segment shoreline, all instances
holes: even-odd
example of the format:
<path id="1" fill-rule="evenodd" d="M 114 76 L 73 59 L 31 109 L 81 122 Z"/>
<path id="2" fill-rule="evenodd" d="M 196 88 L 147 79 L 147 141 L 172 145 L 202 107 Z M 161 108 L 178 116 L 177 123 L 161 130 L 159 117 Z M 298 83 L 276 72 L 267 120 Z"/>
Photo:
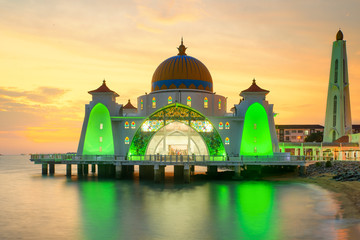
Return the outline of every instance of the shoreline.
<path id="1" fill-rule="evenodd" d="M 314 184 L 323 188 L 327 190 L 332 194 L 334 199 L 338 202 L 340 206 L 341 218 L 346 219 L 360 219 L 360 181 L 337 181 L 332 177 L 348 172 L 347 164 L 351 164 L 351 171 L 354 171 L 353 166 L 355 162 L 344 162 L 342 163 L 335 163 L 332 168 L 324 168 L 324 166 L 320 166 L 310 165 L 311 171 L 305 176 L 298 176 L 298 172 L 286 173 L 278 176 L 266 177 L 265 176 L 264 180 L 275 181 L 285 181 L 301 183 L 307 183 Z M 360 161 L 355 164 L 360 166 Z"/>

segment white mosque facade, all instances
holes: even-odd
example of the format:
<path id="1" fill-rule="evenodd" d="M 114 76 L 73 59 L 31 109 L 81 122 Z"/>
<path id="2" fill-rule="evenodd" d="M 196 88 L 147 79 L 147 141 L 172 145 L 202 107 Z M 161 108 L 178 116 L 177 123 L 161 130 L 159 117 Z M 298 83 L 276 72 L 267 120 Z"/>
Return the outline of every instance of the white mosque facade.
<path id="1" fill-rule="evenodd" d="M 107 87 L 105 80 L 99 88 L 89 92 L 92 96 L 92 101 L 85 106 L 85 115 L 77 153 L 79 155 L 117 155 L 132 160 L 146 159 L 152 156 L 190 156 L 194 158 L 221 160 L 246 156 L 259 157 L 264 156 L 269 157 L 279 154 L 279 147 L 275 129 L 273 105 L 268 103 L 265 96 L 270 92 L 259 87 L 254 79 L 251 86 L 240 93 L 241 99 L 239 104 L 235 105 L 231 112 L 227 112 L 227 97 L 217 94 L 213 92 L 213 81 L 210 73 L 203 63 L 185 53 L 186 48 L 181 41 L 178 55 L 169 58 L 162 62 L 154 72 L 151 84 L 151 92 L 137 98 L 137 107 L 133 106 L 129 101 L 127 105 L 117 104 L 116 99 L 119 95 Z"/>

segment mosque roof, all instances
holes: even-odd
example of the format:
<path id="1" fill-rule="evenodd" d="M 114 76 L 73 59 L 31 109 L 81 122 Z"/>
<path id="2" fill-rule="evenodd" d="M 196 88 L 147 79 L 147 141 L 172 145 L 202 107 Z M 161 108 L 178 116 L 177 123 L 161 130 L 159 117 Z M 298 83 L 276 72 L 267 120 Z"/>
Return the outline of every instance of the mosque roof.
<path id="1" fill-rule="evenodd" d="M 339 28 L 339 30 L 336 35 L 336 40 L 343 40 L 343 34 L 341 30 Z"/>
<path id="2" fill-rule="evenodd" d="M 107 81 L 103 80 L 103 84 L 98 88 L 94 90 L 88 92 L 89 94 L 96 93 L 106 93 L 104 92 L 112 93 L 118 96 L 120 96 L 117 93 L 111 90 L 107 87 L 106 82 Z"/>
<path id="3" fill-rule="evenodd" d="M 240 94 L 246 92 L 263 92 L 267 94 L 268 92 L 269 94 L 269 91 L 261 88 L 256 84 L 256 80 L 254 78 L 252 84 L 248 89 L 242 91 Z"/>
<path id="4" fill-rule="evenodd" d="M 174 56 L 167 59 L 160 64 L 155 71 L 152 78 L 151 91 L 154 91 L 170 89 L 192 89 L 203 90 L 213 92 L 213 84 L 211 75 L 208 69 L 202 62 L 195 58 L 187 55 L 185 52 L 187 48 L 183 45 L 183 40 L 181 40 L 181 44 L 178 48 L 179 52 L 177 56 Z"/>
<path id="5" fill-rule="evenodd" d="M 130 101 L 130 99 L 129 99 L 127 104 L 124 106 L 123 105 L 123 109 L 138 109 L 132 105 Z"/>
<path id="6" fill-rule="evenodd" d="M 345 135 L 339 138 L 334 141 L 336 143 L 349 143 L 349 136 L 347 135 Z"/>

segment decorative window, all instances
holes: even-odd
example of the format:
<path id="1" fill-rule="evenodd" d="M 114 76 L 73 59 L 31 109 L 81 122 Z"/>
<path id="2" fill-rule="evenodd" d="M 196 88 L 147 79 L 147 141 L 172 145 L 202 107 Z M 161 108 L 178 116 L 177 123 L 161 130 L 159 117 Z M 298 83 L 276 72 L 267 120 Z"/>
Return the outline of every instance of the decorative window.
<path id="1" fill-rule="evenodd" d="M 172 102 L 172 97 L 170 95 L 168 98 L 168 104 L 171 104 Z"/>
<path id="2" fill-rule="evenodd" d="M 125 144 L 129 144 L 129 137 L 125 137 Z"/>
<path id="3" fill-rule="evenodd" d="M 254 147 L 254 153 L 257 153 L 257 149 L 258 148 Z"/>
<path id="4" fill-rule="evenodd" d="M 187 106 L 191 107 L 191 98 L 189 95 L 187 98 Z"/>
<path id="5" fill-rule="evenodd" d="M 223 129 L 223 123 L 221 121 L 219 124 L 219 129 Z"/>
<path id="6" fill-rule="evenodd" d="M 103 123 L 100 123 L 100 130 L 104 129 L 103 128 Z"/>
<path id="7" fill-rule="evenodd" d="M 333 127 L 336 127 L 336 123 L 337 109 L 337 96 L 334 96 L 333 105 Z"/>
<path id="8" fill-rule="evenodd" d="M 102 152 L 102 147 L 100 145 L 99 149 L 99 152 Z"/>
<path id="9" fill-rule="evenodd" d="M 124 125 L 125 129 L 128 129 L 129 127 L 129 122 L 126 121 Z"/>
<path id="10" fill-rule="evenodd" d="M 338 81 L 338 59 L 336 59 L 335 62 L 335 72 L 334 79 L 334 83 L 337 83 Z"/>
<path id="11" fill-rule="evenodd" d="M 206 96 L 204 99 L 204 108 L 208 108 L 208 100 Z"/>
<path id="12" fill-rule="evenodd" d="M 257 129 L 257 125 L 258 124 L 254 123 L 254 129 Z M 286 131 L 285 134 L 289 134 L 289 131 Z"/>
<path id="13" fill-rule="evenodd" d="M 257 138 L 255 136 L 254 138 L 254 143 L 258 142 L 257 141 Z"/>
<path id="14" fill-rule="evenodd" d="M 218 108 L 220 111 L 221 107 L 221 99 L 219 99 L 218 102 Z"/>
<path id="15" fill-rule="evenodd" d="M 156 99 L 154 96 L 152 99 L 152 108 L 156 108 Z"/>
<path id="16" fill-rule="evenodd" d="M 141 99 L 140 102 L 140 107 L 142 111 L 143 109 L 143 99 Z"/>
<path id="17" fill-rule="evenodd" d="M 99 142 L 102 142 L 103 141 L 103 137 L 100 137 L 99 140 Z"/>
<path id="18" fill-rule="evenodd" d="M 226 122 L 225 127 L 225 129 L 230 129 L 230 125 L 229 122 Z"/>
<path id="19" fill-rule="evenodd" d="M 131 128 L 134 129 L 136 128 L 136 125 L 134 121 L 131 123 Z"/>
<path id="20" fill-rule="evenodd" d="M 230 143 L 230 141 L 228 137 L 226 137 L 225 140 L 225 145 L 229 145 Z"/>

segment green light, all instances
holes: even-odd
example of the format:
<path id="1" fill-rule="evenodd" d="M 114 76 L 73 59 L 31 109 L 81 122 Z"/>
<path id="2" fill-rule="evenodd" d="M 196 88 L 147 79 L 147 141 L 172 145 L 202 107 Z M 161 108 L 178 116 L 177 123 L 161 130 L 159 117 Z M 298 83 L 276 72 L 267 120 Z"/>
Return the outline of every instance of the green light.
<path id="1" fill-rule="evenodd" d="M 104 104 L 98 103 L 93 108 L 90 114 L 86 132 L 83 151 L 83 155 L 114 155 L 114 147 L 111 121 L 110 114 L 108 110 Z"/>
<path id="2" fill-rule="evenodd" d="M 264 108 L 261 104 L 257 103 L 253 103 L 246 112 L 245 117 L 242 138 L 241 144 L 240 155 L 255 156 L 273 156 L 272 143 L 267 115 Z"/>
<path id="3" fill-rule="evenodd" d="M 240 226 L 241 224 L 242 235 L 241 233 L 243 239 L 268 239 L 268 236 L 275 236 L 278 234 L 278 230 L 276 227 L 276 223 L 272 221 L 276 218 L 275 213 L 274 194 L 274 189 L 273 185 L 265 182 L 247 182 L 238 185 L 236 189 L 237 194 L 237 202 L 236 211 L 238 218 Z"/>

